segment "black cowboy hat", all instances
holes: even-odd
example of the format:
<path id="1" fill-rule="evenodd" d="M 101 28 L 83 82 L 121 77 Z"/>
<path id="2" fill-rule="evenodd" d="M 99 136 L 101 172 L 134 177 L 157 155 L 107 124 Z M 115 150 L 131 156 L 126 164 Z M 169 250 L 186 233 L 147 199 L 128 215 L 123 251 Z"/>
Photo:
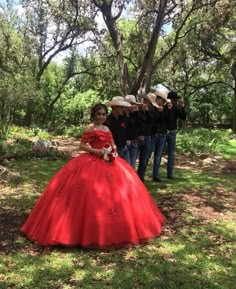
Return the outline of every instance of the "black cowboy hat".
<path id="1" fill-rule="evenodd" d="M 166 98 L 176 100 L 180 98 L 177 94 L 177 92 L 175 91 L 171 91 L 168 93 L 168 97 Z"/>

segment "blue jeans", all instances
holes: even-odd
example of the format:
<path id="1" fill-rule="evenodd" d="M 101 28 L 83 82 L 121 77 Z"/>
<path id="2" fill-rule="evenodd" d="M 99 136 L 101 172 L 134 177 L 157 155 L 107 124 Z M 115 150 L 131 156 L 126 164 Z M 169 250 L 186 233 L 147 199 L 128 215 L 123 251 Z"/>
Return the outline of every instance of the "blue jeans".
<path id="1" fill-rule="evenodd" d="M 151 136 L 145 136 L 145 137 L 144 141 L 140 141 L 139 148 L 139 163 L 137 172 L 141 180 L 144 181 L 144 178 L 146 170 L 148 163 L 149 160 L 153 150 L 153 137 Z"/>
<path id="2" fill-rule="evenodd" d="M 155 139 L 154 155 L 153 172 L 153 178 L 158 178 L 160 177 L 159 173 L 161 161 L 162 155 L 166 140 L 166 134 L 157 134 L 156 138 Z"/>
<path id="3" fill-rule="evenodd" d="M 130 157 L 128 148 L 125 144 L 125 146 L 121 148 L 117 148 L 117 152 L 119 156 L 130 164 Z"/>
<path id="4" fill-rule="evenodd" d="M 167 169 L 167 176 L 169 177 L 173 177 L 174 159 L 175 155 L 176 141 L 176 132 L 169 132 L 166 137 L 167 149 L 168 154 Z"/>
<path id="5" fill-rule="evenodd" d="M 135 166 L 138 154 L 139 147 L 138 140 L 137 142 L 131 141 L 131 143 L 132 144 L 128 145 L 127 146 L 129 153 L 130 161 L 130 165 L 134 168 Z"/>

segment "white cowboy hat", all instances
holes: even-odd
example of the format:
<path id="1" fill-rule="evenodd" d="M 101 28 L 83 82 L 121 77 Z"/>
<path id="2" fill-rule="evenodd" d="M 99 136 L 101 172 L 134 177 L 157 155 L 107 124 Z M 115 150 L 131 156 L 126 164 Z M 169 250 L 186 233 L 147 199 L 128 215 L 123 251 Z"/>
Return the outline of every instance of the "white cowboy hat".
<path id="1" fill-rule="evenodd" d="M 153 90 L 160 90 L 166 92 L 168 95 L 168 92 L 171 90 L 169 89 L 165 86 L 162 84 L 159 84 L 155 85 L 153 88 L 152 86 Z"/>
<path id="2" fill-rule="evenodd" d="M 130 103 L 131 104 L 135 104 L 140 105 L 141 103 L 136 101 L 136 99 L 134 95 L 126 95 L 124 99 L 125 101 Z"/>
<path id="3" fill-rule="evenodd" d="M 105 103 L 106 106 L 111 106 L 109 107 L 115 106 L 130 107 L 131 107 L 131 104 L 123 99 L 125 98 L 121 96 L 115 96 L 112 98 L 113 99 Z"/>
<path id="4" fill-rule="evenodd" d="M 145 98 L 146 98 L 150 101 L 152 105 L 158 108 L 159 106 L 156 102 L 156 98 L 157 96 L 153 93 L 149 92 L 146 96 Z"/>
<path id="5" fill-rule="evenodd" d="M 166 90 L 159 88 L 158 88 L 154 91 L 154 95 L 155 93 L 156 97 L 160 97 L 166 101 L 167 101 L 168 94 Z"/>

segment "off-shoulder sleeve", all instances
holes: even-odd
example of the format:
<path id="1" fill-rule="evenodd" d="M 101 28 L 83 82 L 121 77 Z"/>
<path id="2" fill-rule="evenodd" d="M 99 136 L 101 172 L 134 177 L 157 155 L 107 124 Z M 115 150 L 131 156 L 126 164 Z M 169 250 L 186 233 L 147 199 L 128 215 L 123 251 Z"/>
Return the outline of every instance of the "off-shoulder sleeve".
<path id="1" fill-rule="evenodd" d="M 88 132 L 84 132 L 81 138 L 81 142 L 83 143 L 87 143 L 91 144 L 94 139 L 94 137 L 95 137 L 93 132 L 91 131 L 86 131 Z"/>

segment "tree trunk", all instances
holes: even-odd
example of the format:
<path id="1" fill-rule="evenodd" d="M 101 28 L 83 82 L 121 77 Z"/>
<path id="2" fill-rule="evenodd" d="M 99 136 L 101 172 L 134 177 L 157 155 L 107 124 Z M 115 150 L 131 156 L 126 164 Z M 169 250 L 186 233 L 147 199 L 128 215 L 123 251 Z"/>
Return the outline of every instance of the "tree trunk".
<path id="1" fill-rule="evenodd" d="M 119 8 L 119 11 L 116 16 L 113 17 L 112 12 L 112 7 L 113 1 L 101 1 L 93 0 L 94 5 L 100 10 L 102 14 L 107 27 L 109 32 L 115 49 L 117 54 L 117 58 L 119 69 L 119 81 L 120 91 L 123 96 L 127 94 L 128 78 L 128 73 L 127 68 L 122 51 L 122 36 L 121 32 L 117 29 L 116 24 L 117 19 L 120 17 L 124 6 L 124 2 Z"/>
<path id="2" fill-rule="evenodd" d="M 125 62 L 124 57 L 122 51 L 122 35 L 117 29 L 115 25 L 115 20 L 112 16 L 111 10 L 111 6 L 109 5 L 101 8 L 100 8 L 103 15 L 104 20 L 106 24 L 112 39 L 113 44 L 117 54 L 117 58 L 119 69 L 119 78 L 120 92 L 124 97 L 127 93 L 127 86 L 128 76 L 127 78 L 128 73 L 127 69 L 127 65 Z"/>
<path id="3" fill-rule="evenodd" d="M 236 76 L 234 79 L 234 92 L 233 107 L 233 132 L 236 133 Z"/>
<path id="4" fill-rule="evenodd" d="M 146 89 L 148 88 L 148 82 L 150 85 L 151 81 L 152 73 L 150 73 L 152 70 L 153 60 L 155 53 L 160 33 L 164 18 L 165 14 L 165 10 L 167 5 L 167 0 L 160 0 L 159 8 L 158 11 L 159 11 L 153 31 L 151 39 L 141 67 L 136 76 L 136 78 L 134 82 L 132 87 L 131 94 L 132 94 L 136 95 L 141 86 L 146 74 L 146 81 L 145 79 L 146 85 Z"/>
<path id="5" fill-rule="evenodd" d="M 27 109 L 26 114 L 24 120 L 24 125 L 28 127 L 30 127 L 30 126 L 32 123 L 33 107 L 33 99 L 31 98 L 29 98 L 27 102 Z"/>
<path id="6" fill-rule="evenodd" d="M 236 133 L 236 61 L 233 61 L 232 65 L 231 66 L 231 74 L 233 78 L 234 85 L 233 88 L 234 92 L 233 101 L 233 122 L 232 129 L 233 127 L 233 132 Z"/>
<path id="7" fill-rule="evenodd" d="M 47 106 L 46 110 L 43 116 L 43 121 L 44 123 L 52 120 L 52 116 L 54 107 L 54 105 L 51 105 Z"/>

